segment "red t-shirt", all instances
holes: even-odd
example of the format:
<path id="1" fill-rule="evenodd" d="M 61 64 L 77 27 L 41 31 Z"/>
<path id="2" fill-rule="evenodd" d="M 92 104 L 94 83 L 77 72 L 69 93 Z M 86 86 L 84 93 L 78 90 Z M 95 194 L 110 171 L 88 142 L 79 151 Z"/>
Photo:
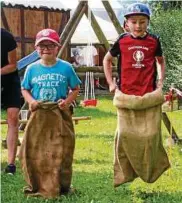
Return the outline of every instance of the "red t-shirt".
<path id="1" fill-rule="evenodd" d="M 141 37 L 135 38 L 129 33 L 126 33 L 121 35 L 110 50 L 111 55 L 114 57 L 118 56 L 118 63 L 119 83 L 119 87 L 122 92 L 126 94 L 142 96 L 146 93 L 151 92 L 156 89 L 156 77 L 157 73 L 155 59 L 156 56 L 162 56 L 162 51 L 160 42 L 158 36 L 147 33 L 142 39 Z"/>

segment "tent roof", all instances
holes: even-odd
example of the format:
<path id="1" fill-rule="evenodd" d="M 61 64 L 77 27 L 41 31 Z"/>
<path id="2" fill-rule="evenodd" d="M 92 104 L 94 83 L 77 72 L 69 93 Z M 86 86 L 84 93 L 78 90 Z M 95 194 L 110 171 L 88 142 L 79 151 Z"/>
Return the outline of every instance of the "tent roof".
<path id="1" fill-rule="evenodd" d="M 99 40 L 98 40 L 96 35 L 91 26 L 90 23 L 85 15 L 84 15 L 81 20 L 76 29 L 75 32 L 72 37 L 71 42 L 72 43 L 80 43 L 80 44 L 92 42 L 93 43 L 99 43 Z M 97 21 L 101 28 L 104 34 L 109 42 L 109 43 L 115 41 L 118 36 L 118 34 L 112 22 L 109 22 L 97 16 L 95 16 Z"/>
<path id="2" fill-rule="evenodd" d="M 38 8 L 45 8 L 57 10 L 57 9 L 60 10 L 71 10 L 67 8 L 61 1 L 62 0 L 0 0 L 3 3 L 7 6 L 10 5 L 14 7 L 15 6 L 21 5 L 25 7 Z"/>

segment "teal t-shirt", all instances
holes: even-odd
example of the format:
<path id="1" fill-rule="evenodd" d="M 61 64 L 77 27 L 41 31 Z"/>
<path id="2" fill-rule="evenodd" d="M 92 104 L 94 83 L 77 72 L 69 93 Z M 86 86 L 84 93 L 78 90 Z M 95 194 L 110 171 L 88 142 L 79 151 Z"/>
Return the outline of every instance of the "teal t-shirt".
<path id="1" fill-rule="evenodd" d="M 50 67 L 45 66 L 40 63 L 40 60 L 33 63 L 28 66 L 25 73 L 24 78 L 21 85 L 23 89 L 30 90 L 32 95 L 34 99 L 41 101 L 52 101 L 56 102 L 60 99 L 65 99 L 67 96 L 69 89 L 73 89 L 80 84 L 81 84 L 81 82 L 75 72 L 71 64 L 67 62 L 60 59 L 57 59 L 57 60 L 56 64 Z"/>

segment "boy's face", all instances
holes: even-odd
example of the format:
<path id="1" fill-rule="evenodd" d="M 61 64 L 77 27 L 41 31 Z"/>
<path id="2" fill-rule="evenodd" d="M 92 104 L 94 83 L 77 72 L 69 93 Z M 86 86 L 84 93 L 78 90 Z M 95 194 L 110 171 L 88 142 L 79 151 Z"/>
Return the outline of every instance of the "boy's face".
<path id="1" fill-rule="evenodd" d="M 58 45 L 48 40 L 47 40 L 40 42 L 36 47 L 36 49 L 41 58 L 42 59 L 48 61 L 54 60 L 57 56 L 59 49 L 60 49 Z"/>
<path id="2" fill-rule="evenodd" d="M 136 37 L 142 37 L 145 33 L 146 32 L 149 21 L 149 19 L 145 16 L 139 15 L 136 15 L 128 17 L 126 22 L 128 26 L 131 33 Z"/>

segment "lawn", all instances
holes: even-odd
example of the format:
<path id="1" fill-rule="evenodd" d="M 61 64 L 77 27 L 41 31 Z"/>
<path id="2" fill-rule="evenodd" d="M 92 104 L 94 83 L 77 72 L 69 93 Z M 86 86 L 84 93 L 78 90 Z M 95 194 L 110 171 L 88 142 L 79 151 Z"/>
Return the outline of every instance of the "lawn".
<path id="1" fill-rule="evenodd" d="M 97 108 L 86 108 L 78 107 L 75 111 L 75 116 L 92 116 L 92 120 L 88 121 L 80 121 L 78 125 L 75 126 L 76 136 L 76 145 L 73 168 L 73 186 L 78 190 L 75 194 L 67 197 L 63 196 L 56 199 L 48 200 L 40 198 L 32 198 L 24 196 L 22 189 L 25 183 L 20 169 L 18 159 L 17 162 L 18 169 L 15 176 L 12 176 L 1 173 L 1 190 L 2 192 L 1 199 L 3 203 L 56 203 L 60 202 L 65 203 L 182 203 L 182 145 L 176 145 L 169 147 L 165 146 L 171 163 L 172 168 L 165 172 L 154 184 L 147 184 L 138 178 L 134 182 L 125 184 L 115 189 L 113 187 L 113 154 L 114 134 L 116 126 L 116 109 L 112 106 L 112 97 L 100 97 Z M 168 114 L 178 135 L 182 138 L 182 130 L 181 126 L 182 120 L 182 111 L 177 111 Z M 1 163 L 2 171 L 6 165 L 7 155 L 7 150 L 2 149 Z M 164 144 L 166 144 L 166 138 L 169 136 L 163 124 L 162 129 Z M 6 126 L 2 125 L 2 137 L 5 138 Z M 3 110 L 1 117 L 5 119 L 5 114 Z M 19 136 L 23 136 L 22 132 Z"/>

